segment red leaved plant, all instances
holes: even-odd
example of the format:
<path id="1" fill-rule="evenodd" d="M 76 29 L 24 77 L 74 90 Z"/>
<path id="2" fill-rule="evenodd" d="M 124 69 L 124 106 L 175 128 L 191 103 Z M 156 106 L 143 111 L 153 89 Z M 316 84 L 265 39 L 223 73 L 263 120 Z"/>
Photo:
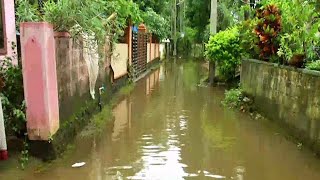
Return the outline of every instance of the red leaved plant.
<path id="1" fill-rule="evenodd" d="M 277 53 L 279 47 L 279 43 L 277 39 L 279 32 L 280 34 L 281 28 L 281 14 L 279 9 L 276 5 L 270 4 L 258 10 L 257 9 L 256 15 L 258 19 L 257 25 L 256 26 L 254 30 L 254 33 L 258 36 L 259 40 L 257 44 L 260 50 L 260 58 L 267 60 L 271 57 Z"/>

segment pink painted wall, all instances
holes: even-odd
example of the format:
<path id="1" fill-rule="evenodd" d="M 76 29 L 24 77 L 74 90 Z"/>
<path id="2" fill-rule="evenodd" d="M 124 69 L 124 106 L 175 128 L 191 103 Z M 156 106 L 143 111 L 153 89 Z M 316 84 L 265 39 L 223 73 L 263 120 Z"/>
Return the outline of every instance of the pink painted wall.
<path id="1" fill-rule="evenodd" d="M 150 55 L 151 57 L 151 52 L 150 54 L 151 50 L 151 43 L 147 43 L 147 62 L 148 64 L 151 60 L 150 57 L 151 59 Z"/>
<path id="2" fill-rule="evenodd" d="M 15 53 L 17 53 L 17 49 L 16 48 L 12 49 L 12 43 L 13 41 L 16 45 L 16 30 L 15 17 L 14 4 L 14 0 L 4 0 L 5 19 L 6 28 L 7 44 L 7 54 L 5 55 L 0 55 L 0 60 L 7 56 L 13 57 L 15 65 L 16 63 L 17 65 L 17 58 Z"/>
<path id="3" fill-rule="evenodd" d="M 156 60 L 155 59 L 155 43 L 151 43 L 151 54 L 150 61 Z"/>
<path id="4" fill-rule="evenodd" d="M 130 23 L 129 27 L 128 32 L 129 30 L 128 34 L 129 38 L 128 36 L 128 52 L 129 64 L 131 67 L 132 61 L 132 26 Z"/>
<path id="5" fill-rule="evenodd" d="M 55 134 L 59 127 L 59 110 L 58 101 L 57 78 L 56 70 L 55 47 L 55 42 L 52 24 L 44 23 L 21 23 L 20 27 L 21 29 L 21 50 L 23 71 L 24 87 L 24 91 L 27 109 L 26 111 L 27 119 L 27 125 L 28 135 L 30 140 L 48 140 L 51 135 Z"/>

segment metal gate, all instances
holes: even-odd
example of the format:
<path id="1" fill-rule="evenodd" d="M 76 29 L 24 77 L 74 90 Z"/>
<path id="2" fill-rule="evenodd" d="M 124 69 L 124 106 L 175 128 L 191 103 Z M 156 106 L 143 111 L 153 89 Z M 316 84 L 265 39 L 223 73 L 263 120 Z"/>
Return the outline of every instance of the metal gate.
<path id="1" fill-rule="evenodd" d="M 147 65 L 147 50 L 148 34 L 143 32 L 137 32 L 133 31 L 132 40 L 132 62 L 133 74 L 135 78 L 136 78 L 141 74 L 146 71 Z"/>

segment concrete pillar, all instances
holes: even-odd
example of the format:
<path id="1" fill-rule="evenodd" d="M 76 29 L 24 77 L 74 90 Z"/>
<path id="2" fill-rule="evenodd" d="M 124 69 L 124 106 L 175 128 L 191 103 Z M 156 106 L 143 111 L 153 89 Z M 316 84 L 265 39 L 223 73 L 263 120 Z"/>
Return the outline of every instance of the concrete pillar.
<path id="1" fill-rule="evenodd" d="M 129 23 L 128 34 L 128 42 L 127 40 L 128 44 L 128 52 L 129 66 L 131 66 L 132 62 L 132 23 Z"/>
<path id="2" fill-rule="evenodd" d="M 4 160 L 8 159 L 8 154 L 7 149 L 6 138 L 4 122 L 3 112 L 1 98 L 0 100 L 0 160 Z"/>
<path id="3" fill-rule="evenodd" d="M 6 39 L 5 46 L 6 46 L 6 50 L 4 52 L 0 52 L 0 61 L 7 57 L 11 57 L 12 58 L 12 62 L 15 66 L 16 65 L 18 64 L 17 55 L 17 48 L 16 46 L 12 46 L 12 43 L 17 44 L 16 39 L 16 33 L 15 14 L 15 10 L 14 5 L 15 7 L 15 2 L 12 0 L 1 0 L 0 3 L 0 4 L 3 3 L 2 5 L 4 5 L 2 7 L 5 13 L 3 14 L 4 16 L 4 23 L 5 21 L 4 31 Z"/>
<path id="4" fill-rule="evenodd" d="M 21 32 L 21 44 L 24 87 L 24 91 L 27 109 L 26 111 L 27 121 L 27 127 L 28 135 L 30 140 L 47 140 L 59 129 L 59 111 L 58 98 L 57 81 L 55 51 L 55 44 L 53 28 L 51 24 L 43 22 L 38 23 L 29 22 L 20 24 Z"/>

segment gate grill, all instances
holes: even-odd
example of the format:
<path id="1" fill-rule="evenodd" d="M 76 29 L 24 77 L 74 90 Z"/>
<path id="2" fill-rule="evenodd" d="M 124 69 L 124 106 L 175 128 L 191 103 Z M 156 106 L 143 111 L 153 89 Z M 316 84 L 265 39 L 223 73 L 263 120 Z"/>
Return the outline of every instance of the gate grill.
<path id="1" fill-rule="evenodd" d="M 132 41 L 132 53 L 133 51 L 132 58 L 132 66 L 134 71 L 133 74 L 135 78 L 139 76 L 142 73 L 146 71 L 147 65 L 147 50 L 148 34 L 143 32 L 133 32 Z"/>

